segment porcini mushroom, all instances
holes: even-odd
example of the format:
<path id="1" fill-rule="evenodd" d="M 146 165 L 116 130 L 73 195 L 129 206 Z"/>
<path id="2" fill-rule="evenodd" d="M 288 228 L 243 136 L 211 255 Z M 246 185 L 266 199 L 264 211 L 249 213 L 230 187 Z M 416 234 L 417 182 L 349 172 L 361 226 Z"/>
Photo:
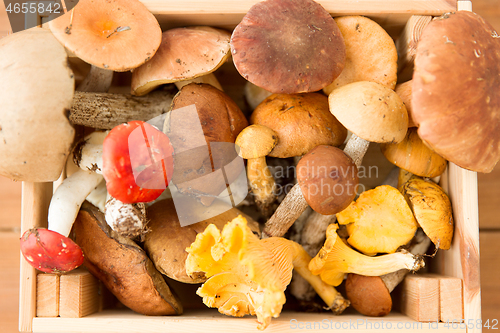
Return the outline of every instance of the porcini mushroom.
<path id="1" fill-rule="evenodd" d="M 14 180 L 33 182 L 48 182 L 57 180 L 61 174 L 67 158 L 70 154 L 75 133 L 66 116 L 72 102 L 74 89 L 74 77 L 68 66 L 66 53 L 51 33 L 43 29 L 33 28 L 0 39 L 0 99 L 2 103 L 0 113 L 0 174 Z"/>
<path id="2" fill-rule="evenodd" d="M 242 158 L 247 159 L 247 177 L 258 208 L 262 212 L 264 216 L 269 216 L 269 210 L 276 199 L 275 188 L 275 181 L 266 163 L 266 156 L 271 152 L 278 142 L 278 135 L 271 129 L 263 125 L 255 124 L 247 127 L 241 131 L 236 139 L 235 143 L 239 148 L 239 154 Z"/>
<path id="3" fill-rule="evenodd" d="M 417 128 L 409 128 L 405 138 L 400 143 L 385 143 L 380 145 L 380 149 L 389 162 L 420 177 L 434 178 L 442 174 L 446 168 L 447 162 L 444 158 L 434 152 L 427 146 L 423 142 L 418 135 Z"/>
<path id="4" fill-rule="evenodd" d="M 361 81 L 370 81 L 379 83 L 391 89 L 395 88 L 397 80 L 397 62 L 398 56 L 396 47 L 393 40 L 381 26 L 369 18 L 361 16 L 343 16 L 334 18 L 344 39 L 346 51 L 346 57 L 345 66 L 343 70 L 337 78 L 322 90 L 328 95 L 335 89 L 350 83 Z"/>
<path id="5" fill-rule="evenodd" d="M 422 33 L 417 48 L 412 88 L 412 116 L 419 128 L 418 133 L 422 140 L 427 144 L 439 155 L 463 168 L 480 172 L 490 172 L 500 158 L 500 96 L 497 91 L 500 84 L 500 49 L 499 34 L 477 14 L 466 11 L 459 11 L 452 13 L 447 13 L 436 19 L 432 20 Z"/>
<path id="6" fill-rule="evenodd" d="M 328 215 L 336 214 L 346 208 L 356 196 L 356 189 L 358 182 L 357 168 L 351 159 L 341 150 L 332 146 L 321 145 L 313 149 L 303 157 L 297 165 L 297 184 L 290 190 L 273 215 L 265 224 L 264 233 L 268 236 L 282 236 L 308 206 L 321 214 Z"/>
<path id="7" fill-rule="evenodd" d="M 161 29 L 155 17 L 139 0 L 116 0 L 112 2 L 104 1 L 80 0 L 77 6 L 67 13 L 50 21 L 49 26 L 55 37 L 68 49 L 78 57 L 91 65 L 108 70 L 122 72 L 136 68 L 152 58 L 161 43 Z"/>
<path id="8" fill-rule="evenodd" d="M 407 269 L 411 271 L 415 271 L 423 267 L 425 263 L 422 256 L 414 255 L 408 252 L 399 252 L 372 257 L 364 255 L 350 248 L 337 234 L 338 224 L 330 224 L 327 229 L 327 235 L 325 243 L 321 250 L 309 263 L 309 268 L 314 275 L 319 275 L 323 281 L 330 285 L 337 286 L 342 282 L 346 273 L 354 273 L 369 276 L 378 276 L 393 272 L 402 269 Z"/>
<path id="9" fill-rule="evenodd" d="M 145 95 L 160 85 L 170 83 L 176 83 L 205 76 L 213 72 L 221 66 L 230 56 L 230 33 L 223 30 L 205 26 L 197 26 L 193 27 L 178 28 L 165 31 L 162 36 L 162 41 L 157 53 L 153 58 L 133 72 L 131 86 L 132 94 L 139 96 Z M 216 79 L 214 82 L 216 88 L 223 90 Z M 180 90 L 183 84 L 177 86 Z"/>
<path id="10" fill-rule="evenodd" d="M 402 192 L 411 208 L 416 220 L 426 234 L 436 246 L 438 248 L 446 250 L 450 248 L 453 235 L 454 225 L 453 221 L 451 204 L 448 197 L 441 187 L 433 182 L 417 178 L 412 178 L 403 185 Z"/>
<path id="11" fill-rule="evenodd" d="M 414 236 L 418 226 L 413 214 L 404 197 L 396 188 L 388 185 L 383 185 L 371 190 L 363 192 L 356 201 L 351 203 L 347 208 L 337 214 L 337 220 L 339 224 L 346 225 L 349 236 L 347 242 L 356 249 L 368 255 L 374 255 L 378 253 L 394 253 L 399 247 L 408 243 Z"/>
<path id="12" fill-rule="evenodd" d="M 299 245 L 282 238 L 270 238 L 266 240 L 261 240 L 249 230 L 243 217 L 237 217 L 225 225 L 221 232 L 215 225 L 209 225 L 204 232 L 197 235 L 196 240 L 187 250 L 189 254 L 186 260 L 186 271 L 188 275 L 203 273 L 209 278 L 197 291 L 207 306 L 216 307 L 223 314 L 235 316 L 243 316 L 247 314 L 257 315 L 259 323 L 258 329 L 265 329 L 269 324 L 272 317 L 278 317 L 285 302 L 285 296 L 284 291 L 291 280 L 293 266 L 297 267 L 299 272 L 312 282 L 324 299 L 334 312 L 342 312 L 349 304 L 335 289 L 326 285 L 312 275 L 307 269 L 308 256 Z"/>
<path id="13" fill-rule="evenodd" d="M 239 73 L 250 82 L 273 93 L 297 93 L 318 91 L 332 82 L 340 73 L 344 67 L 345 49 L 343 38 L 335 22 L 329 13 L 319 4 L 311 0 L 268 0 L 259 2 L 252 6 L 234 30 L 231 37 L 231 49 L 234 63 Z"/>

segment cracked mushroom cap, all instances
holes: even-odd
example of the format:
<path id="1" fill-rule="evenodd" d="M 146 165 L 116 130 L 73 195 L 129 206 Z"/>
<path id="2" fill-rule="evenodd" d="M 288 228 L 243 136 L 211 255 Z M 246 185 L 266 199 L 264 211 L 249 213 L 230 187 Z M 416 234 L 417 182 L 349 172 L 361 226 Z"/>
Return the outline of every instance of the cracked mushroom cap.
<path id="1" fill-rule="evenodd" d="M 344 67 L 345 53 L 345 47 L 342 35 L 331 15 L 319 4 L 311 0 L 266 0 L 258 3 L 251 7 L 242 20 L 234 30 L 231 39 L 231 47 L 234 63 L 239 73 L 250 82 L 273 93 L 297 93 L 318 91 L 332 82 L 340 73 Z"/>
<path id="2" fill-rule="evenodd" d="M 493 27 L 476 14 L 464 11 L 448 13 L 430 22 L 423 32 L 418 43 L 412 89 L 412 115 L 419 128 L 418 133 L 424 142 L 440 155 L 463 168 L 479 172 L 491 172 L 500 158 L 500 37 Z"/>
<path id="3" fill-rule="evenodd" d="M 361 81 L 371 81 L 379 83 L 391 89 L 395 88 L 397 80 L 397 62 L 398 56 L 395 44 L 393 40 L 382 27 L 371 19 L 361 16 L 344 16 L 335 18 L 335 19 L 344 39 L 346 48 L 346 56 L 345 67 L 339 76 L 329 85 L 322 90 L 328 95 L 335 89 L 350 83 Z"/>
<path id="4" fill-rule="evenodd" d="M 33 28 L 0 39 L 0 98 L 1 102 L 0 113 L 0 174 L 14 180 L 33 182 L 48 182 L 58 180 L 72 147 L 75 132 L 68 120 L 67 116 L 72 103 L 74 91 L 74 76 L 69 67 L 65 50 L 49 31 L 37 28 Z"/>
<path id="5" fill-rule="evenodd" d="M 127 71 L 138 67 L 153 57 L 161 42 L 161 29 L 156 19 L 146 7 L 138 0 L 118 0 L 106 1 L 80 0 L 77 5 L 68 13 L 50 21 L 49 26 L 55 37 L 69 50 L 81 59 L 97 67 L 120 72 Z"/>
<path id="6" fill-rule="evenodd" d="M 230 33 L 224 30 L 214 28 L 205 26 L 197 26 L 195 27 L 178 28 L 165 31 L 162 36 L 162 41 L 157 53 L 153 58 L 133 72 L 131 86 L 133 95 L 143 96 L 160 85 L 180 81 L 192 79 L 211 73 L 220 67 L 230 56 Z"/>
<path id="7" fill-rule="evenodd" d="M 348 84 L 334 90 L 330 94 L 328 98 L 331 112 L 338 120 L 344 126 L 359 137 L 367 141 L 380 143 L 389 142 L 399 142 L 403 140 L 406 134 L 408 127 L 408 116 L 406 108 L 402 100 L 394 91 L 379 83 L 367 81 L 361 81 Z"/>
<path id="8" fill-rule="evenodd" d="M 338 146 L 343 143 L 347 135 L 347 131 L 329 111 L 328 102 L 328 98 L 322 94 L 316 93 L 306 93 L 302 94 L 274 94 L 266 98 L 253 112 L 250 119 L 251 124 L 258 124 L 266 126 L 275 131 L 278 136 L 278 143 L 268 155 L 274 157 L 285 158 L 304 155 L 313 148 L 319 145 L 325 145 Z"/>
<path id="9" fill-rule="evenodd" d="M 324 215 L 333 215 L 347 208 L 357 194 L 358 176 L 358 170 L 352 159 L 345 154 L 342 150 L 331 146 L 322 145 L 314 148 L 301 159 L 297 165 L 297 179 L 304 197 L 313 210 Z"/>

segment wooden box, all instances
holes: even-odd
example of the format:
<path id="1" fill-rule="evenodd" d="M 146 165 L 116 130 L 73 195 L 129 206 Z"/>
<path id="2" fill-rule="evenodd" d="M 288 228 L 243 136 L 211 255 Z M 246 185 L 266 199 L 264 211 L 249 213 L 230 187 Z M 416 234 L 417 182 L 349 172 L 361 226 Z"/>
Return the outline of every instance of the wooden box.
<path id="1" fill-rule="evenodd" d="M 452 202 L 456 229 L 452 247 L 449 251 L 441 251 L 433 261 L 433 273 L 460 278 L 463 282 L 463 324 L 420 323 L 400 313 L 392 313 L 382 318 L 370 318 L 355 314 L 336 316 L 327 312 L 316 314 L 285 311 L 267 327 L 267 332 L 280 332 L 309 327 L 315 331 L 326 329 L 341 331 L 378 331 L 382 329 L 396 329 L 400 332 L 414 331 L 441 332 L 480 332 L 480 325 L 476 325 L 476 320 L 481 320 L 479 266 L 479 236 L 476 174 L 449 163 L 448 169 L 442 177 L 440 183 L 449 194 Z M 182 316 L 148 317 L 123 309 L 104 310 L 81 318 L 36 317 L 36 292 L 37 271 L 21 258 L 20 299 L 20 314 L 19 331 L 24 332 L 168 332 L 257 332 L 255 317 L 234 318 L 221 315 L 214 309 L 187 309 Z M 366 15 L 381 24 L 395 39 L 399 36 L 413 15 L 438 16 L 446 12 L 458 10 L 471 10 L 471 1 L 443 0 L 316 0 L 334 16 L 349 15 Z M 189 25 L 210 25 L 228 29 L 233 29 L 246 12 L 257 0 L 219 0 L 215 1 L 195 0 L 141 0 L 156 15 L 163 29 Z M 53 183 L 23 183 L 22 212 L 22 233 L 33 226 L 46 226 L 48 207 L 53 190 Z"/>

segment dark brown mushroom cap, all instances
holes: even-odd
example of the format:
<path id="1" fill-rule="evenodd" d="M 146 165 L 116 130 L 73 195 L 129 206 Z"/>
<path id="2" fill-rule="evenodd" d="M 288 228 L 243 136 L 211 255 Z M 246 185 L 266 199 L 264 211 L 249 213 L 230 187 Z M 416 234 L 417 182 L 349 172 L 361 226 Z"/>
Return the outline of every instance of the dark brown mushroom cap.
<path id="1" fill-rule="evenodd" d="M 347 275 L 346 286 L 346 297 L 351 301 L 351 306 L 363 315 L 375 317 L 379 317 L 387 315 L 392 310 L 392 299 L 390 293 L 382 279 L 377 276 L 365 276 L 351 273 Z"/>
<path id="2" fill-rule="evenodd" d="M 412 98 L 412 115 L 419 128 L 418 134 L 434 151 L 448 160 L 466 169 L 481 172 L 490 172 L 500 158 L 500 37 L 493 27 L 476 14 L 464 11 L 448 13 L 432 21 L 423 32 L 418 44 L 413 77 Z"/>
<path id="3" fill-rule="evenodd" d="M 352 159 L 345 154 L 342 150 L 331 146 L 322 145 L 313 149 L 303 157 L 297 165 L 297 179 L 304 197 L 313 210 L 324 215 L 330 215 L 335 214 L 347 208 L 355 197 L 358 183 L 358 170 Z"/>
<path id="4" fill-rule="evenodd" d="M 322 94 L 316 93 L 307 93 L 303 94 L 274 94 L 265 99 L 253 112 L 250 120 L 252 124 L 258 124 L 266 126 L 275 131 L 278 135 L 278 143 L 268 155 L 274 157 L 285 158 L 304 155 L 313 148 L 320 145 L 327 145 L 338 146 L 343 143 L 347 135 L 347 129 L 333 116 L 329 110 L 328 98 Z"/>
<path id="5" fill-rule="evenodd" d="M 259 2 L 250 9 L 234 30 L 231 39 L 231 48 L 234 62 L 237 69 L 244 78 L 258 86 L 274 93 L 294 93 L 318 91 L 332 82 L 341 72 L 344 66 L 345 56 L 345 47 L 342 35 L 331 15 L 319 4 L 311 0 L 268 0 Z"/>

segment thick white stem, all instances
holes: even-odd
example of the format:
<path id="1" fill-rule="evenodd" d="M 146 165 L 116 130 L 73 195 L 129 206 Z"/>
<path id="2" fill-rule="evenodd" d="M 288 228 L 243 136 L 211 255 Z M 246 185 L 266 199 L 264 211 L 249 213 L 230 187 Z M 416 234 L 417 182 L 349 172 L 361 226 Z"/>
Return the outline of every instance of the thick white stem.
<path id="1" fill-rule="evenodd" d="M 98 131 L 92 133 L 86 137 L 84 143 L 80 145 L 75 149 L 74 156 L 74 161 L 81 169 L 86 170 L 92 171 L 97 173 L 102 174 L 102 158 L 103 142 L 109 131 L 102 132 Z"/>
<path id="2" fill-rule="evenodd" d="M 54 193 L 49 206 L 48 217 L 48 229 L 59 233 L 68 238 L 70 231 L 82 204 L 86 198 L 99 184 L 103 180 L 103 176 L 92 171 L 79 170 L 64 180 Z"/>
<path id="3" fill-rule="evenodd" d="M 104 213 L 108 194 L 106 186 L 106 182 L 103 180 L 98 186 L 98 187 L 89 194 L 86 199 L 88 201 L 93 205 L 97 207 L 100 211 Z"/>
<path id="4" fill-rule="evenodd" d="M 92 65 L 90 71 L 81 83 L 76 90 L 86 92 L 107 92 L 112 84 L 113 75 L 113 71 L 100 68 Z"/>

